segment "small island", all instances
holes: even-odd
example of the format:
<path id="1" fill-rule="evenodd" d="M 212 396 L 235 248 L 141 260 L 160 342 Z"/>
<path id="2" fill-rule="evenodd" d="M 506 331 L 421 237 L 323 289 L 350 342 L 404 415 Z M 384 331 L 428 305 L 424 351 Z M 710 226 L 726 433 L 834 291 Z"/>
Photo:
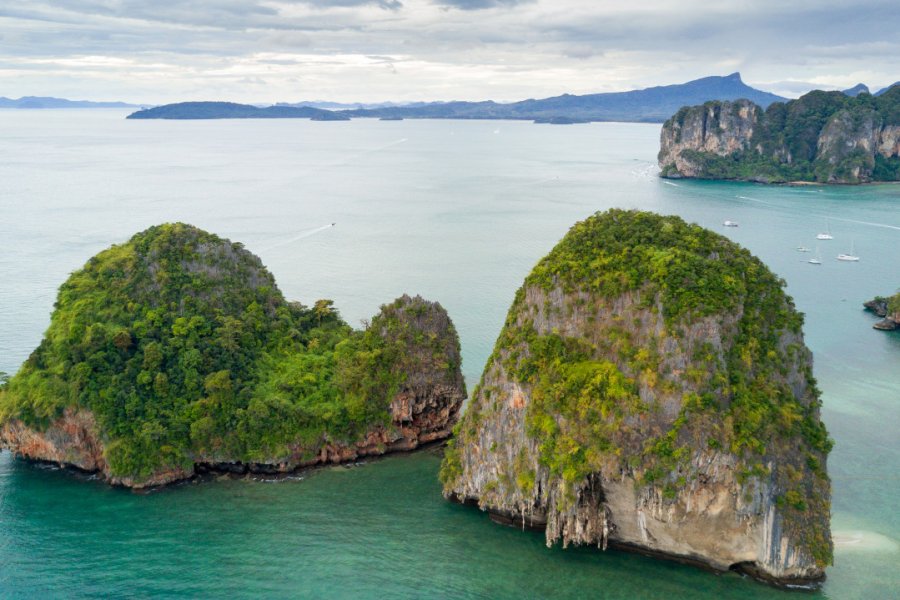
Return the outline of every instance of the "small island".
<path id="1" fill-rule="evenodd" d="M 863 92 L 853 97 L 840 92 L 813 91 L 796 100 L 772 103 L 765 109 L 748 100 L 716 101 L 681 109 L 663 125 L 658 159 L 662 177 L 734 180 L 768 183 L 809 182 L 828 184 L 856 184 L 874 182 L 900 181 L 900 84 L 873 95 Z"/>
<path id="2" fill-rule="evenodd" d="M 832 444 L 819 414 L 821 403 L 812 371 L 812 355 L 803 342 L 803 318 L 783 289 L 785 283 L 746 250 L 722 236 L 676 217 L 612 209 L 577 224 L 533 270 L 518 291 L 478 386 L 446 452 L 440 474 L 447 499 L 480 507 L 500 523 L 544 529 L 547 544 L 611 546 L 723 571 L 736 570 L 779 585 L 815 586 L 831 563 L 830 486 L 826 463 Z"/>
<path id="3" fill-rule="evenodd" d="M 318 121 L 347 121 L 351 118 L 342 112 L 328 110 L 305 106 L 298 107 L 288 106 L 274 106 L 264 107 L 228 102 L 182 102 L 149 108 L 137 111 L 128 115 L 126 119 L 162 119 L 185 120 L 230 119 L 277 119 L 284 118 L 307 119 Z"/>
<path id="4" fill-rule="evenodd" d="M 52 462 L 99 474 L 110 483 L 137 489 L 166 484 L 209 471 L 278 474 L 309 466 L 353 461 L 359 457 L 408 450 L 449 436 L 466 395 L 457 333 L 441 305 L 408 295 L 384 306 L 363 331 L 349 328 L 330 300 L 318 300 L 311 307 L 285 300 L 259 258 L 237 244 L 185 224 L 167 224 L 151 228 L 94 256 L 61 286 L 45 339 L 10 380 L 0 385 L 0 445 L 25 458 Z"/>
<path id="5" fill-rule="evenodd" d="M 865 309 L 872 312 L 883 320 L 874 323 L 873 328 L 886 331 L 900 330 L 900 292 L 890 297 L 879 297 L 864 303 Z"/>

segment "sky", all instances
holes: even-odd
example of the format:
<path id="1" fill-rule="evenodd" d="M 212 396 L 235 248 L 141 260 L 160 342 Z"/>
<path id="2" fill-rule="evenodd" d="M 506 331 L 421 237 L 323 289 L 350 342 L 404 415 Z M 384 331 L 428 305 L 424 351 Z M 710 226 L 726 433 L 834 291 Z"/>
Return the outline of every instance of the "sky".
<path id="1" fill-rule="evenodd" d="M 0 97 L 32 95 L 155 104 L 191 100 L 224 100 L 259 103 L 323 100 L 354 102 L 491 99 L 499 101 L 635 89 L 739 71 L 747 84 L 793 98 L 813 88 L 842 89 L 863 81 L 875 91 L 900 79 L 900 0 L 330 0 L 18 0 L 0 4 Z"/>

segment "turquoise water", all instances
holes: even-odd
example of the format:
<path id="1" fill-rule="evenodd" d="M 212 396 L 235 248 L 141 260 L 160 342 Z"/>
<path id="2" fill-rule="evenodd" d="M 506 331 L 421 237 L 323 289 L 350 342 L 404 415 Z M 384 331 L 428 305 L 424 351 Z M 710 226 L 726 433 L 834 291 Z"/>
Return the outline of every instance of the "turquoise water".
<path id="1" fill-rule="evenodd" d="M 900 518 L 897 513 L 900 404 L 900 336 L 874 331 L 860 303 L 900 286 L 900 187 L 800 188 L 658 180 L 654 168 L 659 129 L 656 125 L 604 124 L 552 127 L 527 123 L 429 121 L 322 123 L 303 121 L 126 122 L 120 111 L 0 111 L 0 371 L 13 372 L 40 340 L 59 284 L 92 254 L 154 223 L 181 219 L 239 241 L 263 258 L 288 298 L 310 303 L 321 297 L 331 298 L 353 324 L 403 292 L 419 293 L 446 306 L 461 335 L 465 374 L 471 386 L 477 381 L 516 289 L 535 262 L 579 219 L 610 206 L 635 207 L 676 214 L 722 232 L 751 249 L 784 278 L 807 320 L 805 329 L 823 394 L 824 418 L 837 444 L 828 465 L 834 481 L 833 528 L 839 542 L 822 598 L 889 598 L 900 594 Z M 540 535 L 496 526 L 478 511 L 444 503 L 436 479 L 439 458 L 429 453 L 393 457 L 354 468 L 325 470 L 277 483 L 237 480 L 190 484 L 142 496 L 17 461 L 5 452 L 0 457 L 0 597 L 192 596 L 273 597 L 448 597 L 763 598 L 792 595 L 746 580 L 615 552 L 545 549 Z M 815 250 L 815 234 L 828 226 L 836 240 L 819 243 L 824 264 L 815 268 L 794 247 L 803 244 Z M 863 260 L 853 265 L 833 260 L 852 243 Z M 735 230 L 720 227 L 724 219 L 741 222 Z"/>

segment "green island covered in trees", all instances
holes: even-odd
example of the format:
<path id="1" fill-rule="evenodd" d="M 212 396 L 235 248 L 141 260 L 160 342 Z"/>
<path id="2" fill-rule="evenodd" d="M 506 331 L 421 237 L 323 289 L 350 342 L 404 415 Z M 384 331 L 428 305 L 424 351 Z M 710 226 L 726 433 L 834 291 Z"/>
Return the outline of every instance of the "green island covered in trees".
<path id="1" fill-rule="evenodd" d="M 98 436 L 103 455 L 91 466 L 105 472 L 111 481 L 133 485 L 182 478 L 198 463 L 264 463 L 279 471 L 315 461 L 325 445 L 351 447 L 376 429 L 383 434 L 373 441 L 379 454 L 394 439 L 391 404 L 400 391 L 409 392 L 410 378 L 421 387 L 445 385 L 443 417 L 452 422 L 464 397 L 456 332 L 440 305 L 406 296 L 385 307 L 362 332 L 346 325 L 330 300 L 317 300 L 312 307 L 285 300 L 270 273 L 243 246 L 182 223 L 155 226 L 93 257 L 61 286 L 46 336 L 17 373 L 0 389 L 0 419 L 8 447 L 41 459 L 46 440 L 29 452 L 31 433 L 46 431 L 71 411 L 89 411 L 96 426 L 84 436 Z M 435 423 L 438 429 L 453 423 Z"/>
<path id="2" fill-rule="evenodd" d="M 767 509 L 778 512 L 778 535 L 787 535 L 804 563 L 785 566 L 769 555 L 733 561 L 757 564 L 770 578 L 816 579 L 833 559 L 829 529 L 830 487 L 825 462 L 833 444 L 819 416 L 820 403 L 809 352 L 802 342 L 802 317 L 783 290 L 785 283 L 745 249 L 718 234 L 676 217 L 612 209 L 577 224 L 533 270 L 517 293 L 487 367 L 446 454 L 441 473 L 446 495 L 463 501 L 476 500 L 484 509 L 546 523 L 548 542 L 605 543 L 607 537 L 673 554 L 703 554 L 697 549 L 709 543 L 711 556 L 727 552 L 715 549 L 724 529 L 707 538 L 709 526 L 700 516 L 692 534 L 692 508 L 721 493 L 723 508 L 734 502 L 734 540 L 747 535 L 749 521 L 763 526 Z M 661 522 L 659 532 L 629 531 L 629 513 L 671 514 L 678 523 Z M 697 536 L 690 549 L 648 541 L 653 536 Z M 734 556 L 755 552 L 761 542 L 754 538 Z M 646 500 L 622 501 L 632 495 Z"/>
<path id="3" fill-rule="evenodd" d="M 782 182 L 856 183 L 900 181 L 900 84 L 875 95 L 861 93 L 855 97 L 839 92 L 813 91 L 795 100 L 772 103 L 765 109 L 747 100 L 708 102 L 702 105 L 683 107 L 665 123 L 662 130 L 659 162 L 662 177 L 743 180 L 771 183 Z"/>

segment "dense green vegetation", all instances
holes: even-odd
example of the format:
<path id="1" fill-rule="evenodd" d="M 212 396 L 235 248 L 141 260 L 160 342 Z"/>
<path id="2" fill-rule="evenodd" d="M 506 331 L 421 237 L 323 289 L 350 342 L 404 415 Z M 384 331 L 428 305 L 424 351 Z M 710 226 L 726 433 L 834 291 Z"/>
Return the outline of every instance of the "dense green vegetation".
<path id="1" fill-rule="evenodd" d="M 156 226 L 95 256 L 61 287 L 47 335 L 0 395 L 0 421 L 14 417 L 40 430 L 72 405 L 92 410 L 104 435 L 106 459 L 113 475 L 141 480 L 166 469 L 187 468 L 197 460 L 257 462 L 284 459 L 298 443 L 312 455 L 325 441 L 353 441 L 375 424 L 389 425 L 389 405 L 411 362 L 421 357 L 413 350 L 418 342 L 430 355 L 445 356 L 446 339 L 423 340 L 415 320 L 432 314 L 425 300 L 405 297 L 384 308 L 365 331 L 352 331 L 328 300 L 318 300 L 312 308 L 286 302 L 260 261 L 241 246 L 183 224 Z M 445 365 L 449 374 L 459 365 Z"/>
<path id="2" fill-rule="evenodd" d="M 900 291 L 898 293 L 892 296 L 887 299 L 888 306 L 888 310 L 889 314 L 900 314 Z"/>
<path id="3" fill-rule="evenodd" d="M 831 545 L 816 526 L 804 529 L 805 520 L 828 514 L 829 482 L 823 465 L 832 444 L 818 415 L 820 401 L 801 336 L 802 318 L 782 289 L 785 284 L 747 251 L 722 236 L 677 218 L 613 209 L 576 224 L 557 246 L 535 267 L 516 296 L 488 367 L 497 362 L 511 379 L 531 391 L 526 415 L 527 433 L 539 443 L 540 461 L 554 481 L 562 481 L 570 492 L 561 509 L 576 497 L 578 486 L 593 472 L 615 477 L 621 469 L 631 469 L 640 485 L 654 486 L 669 501 L 696 476 L 689 462 L 698 449 L 729 451 L 739 459 L 738 478 L 767 477 L 770 461 L 786 466 L 775 473 L 775 485 L 793 515 L 786 522 L 822 564 L 831 561 Z M 448 487 L 462 472 L 458 448 L 477 437 L 477 424 L 498 408 L 483 378 L 443 468 L 442 479 Z M 723 332 L 723 347 L 712 347 L 707 334 L 693 328 L 705 320 Z M 567 321 L 566 335 L 557 330 L 539 332 L 535 322 L 555 316 Z M 612 303 L 630 293 L 635 312 L 617 313 Z M 675 347 L 687 355 L 688 365 L 676 368 L 671 361 Z M 527 472 L 510 474 L 507 479 L 526 484 L 535 477 Z M 806 392 L 796 397 L 791 382 L 805 379 Z M 663 404 L 679 406 L 676 418 L 664 417 Z M 539 290 L 547 301 L 536 305 L 527 299 Z M 564 300 L 549 301 L 562 291 Z"/>
<path id="4" fill-rule="evenodd" d="M 682 151 L 682 158 L 696 166 L 700 178 L 751 180 L 777 182 L 794 181 L 837 182 L 900 181 L 900 157 L 880 155 L 875 149 L 842 143 L 868 137 L 870 123 L 876 132 L 883 126 L 900 125 L 900 85 L 876 96 L 865 93 L 852 97 L 839 92 L 813 91 L 796 100 L 772 103 L 765 111 L 757 107 L 758 122 L 745 150 L 724 156 L 713 153 L 689 149 Z M 698 107 L 684 107 L 669 120 L 664 127 L 683 126 L 689 117 L 698 110 L 708 111 L 710 107 L 724 109 L 725 105 L 715 102 Z M 826 148 L 820 145 L 822 133 L 826 130 L 838 139 L 838 143 Z M 662 165 L 664 177 L 678 174 L 675 165 Z M 718 123 L 707 123 L 707 129 L 714 130 Z"/>

